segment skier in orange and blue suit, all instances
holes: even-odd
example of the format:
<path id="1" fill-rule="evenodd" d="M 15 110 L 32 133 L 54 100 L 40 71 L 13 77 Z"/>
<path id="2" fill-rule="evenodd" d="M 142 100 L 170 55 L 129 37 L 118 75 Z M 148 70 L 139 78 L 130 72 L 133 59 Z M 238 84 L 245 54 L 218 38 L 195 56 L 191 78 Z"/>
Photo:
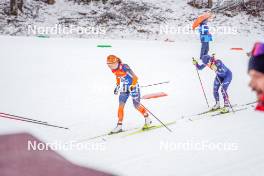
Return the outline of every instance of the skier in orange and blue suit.
<path id="1" fill-rule="evenodd" d="M 132 98 L 134 107 L 142 114 L 145 119 L 145 123 L 143 127 L 143 129 L 150 127 L 150 126 L 152 122 L 147 111 L 140 103 L 140 90 L 138 82 L 138 78 L 135 74 L 127 64 L 122 63 L 121 59 L 114 55 L 109 55 L 107 58 L 107 64 L 108 66 L 116 77 L 116 86 L 114 90 L 114 94 L 116 95 L 120 92 L 119 97 L 118 118 L 118 122 L 117 125 L 111 132 L 111 134 L 122 132 L 122 126 L 124 115 L 124 107 L 130 95 Z"/>

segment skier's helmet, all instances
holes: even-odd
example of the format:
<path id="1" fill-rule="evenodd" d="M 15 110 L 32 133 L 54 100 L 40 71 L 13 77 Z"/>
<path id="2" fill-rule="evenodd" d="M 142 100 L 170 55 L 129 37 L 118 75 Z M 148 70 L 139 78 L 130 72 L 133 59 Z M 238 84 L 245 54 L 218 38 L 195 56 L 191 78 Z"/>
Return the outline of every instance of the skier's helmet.
<path id="1" fill-rule="evenodd" d="M 113 55 L 109 55 L 107 58 L 107 64 L 109 64 L 120 63 L 121 61 L 117 56 Z"/>
<path id="2" fill-rule="evenodd" d="M 206 55 L 202 56 L 202 61 L 204 64 L 208 64 L 211 59 L 211 56 L 209 55 Z"/>

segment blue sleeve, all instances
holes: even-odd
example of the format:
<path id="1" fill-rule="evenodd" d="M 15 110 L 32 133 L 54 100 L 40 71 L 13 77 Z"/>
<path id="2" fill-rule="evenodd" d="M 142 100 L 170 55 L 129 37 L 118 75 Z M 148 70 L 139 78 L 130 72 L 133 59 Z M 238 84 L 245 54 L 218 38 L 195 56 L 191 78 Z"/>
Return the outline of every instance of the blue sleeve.
<path id="1" fill-rule="evenodd" d="M 130 67 L 126 64 L 123 65 L 123 70 L 126 72 L 130 70 Z"/>
<path id="2" fill-rule="evenodd" d="M 127 64 L 124 64 L 123 66 L 123 70 L 128 73 L 132 76 L 134 73 L 131 69 Z"/>
<path id="3" fill-rule="evenodd" d="M 199 65 L 198 63 L 196 66 L 198 70 L 202 70 L 207 66 L 205 64 Z"/>

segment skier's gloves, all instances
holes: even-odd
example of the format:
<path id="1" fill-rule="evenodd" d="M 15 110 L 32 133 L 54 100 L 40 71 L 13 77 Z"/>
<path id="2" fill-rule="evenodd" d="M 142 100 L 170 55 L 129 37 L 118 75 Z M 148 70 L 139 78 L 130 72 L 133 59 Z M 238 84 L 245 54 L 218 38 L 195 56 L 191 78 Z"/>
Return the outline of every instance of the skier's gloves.
<path id="1" fill-rule="evenodd" d="M 117 95 L 119 91 L 120 86 L 118 85 L 117 84 L 114 90 L 114 94 Z"/>
<path id="2" fill-rule="evenodd" d="M 217 71 L 217 66 L 216 65 L 212 63 L 213 64 L 208 65 L 210 66 L 208 67 L 214 71 Z"/>
<path id="3" fill-rule="evenodd" d="M 192 62 L 194 64 L 192 65 L 197 65 L 198 63 L 194 58 Z"/>
<path id="4" fill-rule="evenodd" d="M 217 71 L 217 67 L 214 63 L 211 67 L 212 70 Z"/>

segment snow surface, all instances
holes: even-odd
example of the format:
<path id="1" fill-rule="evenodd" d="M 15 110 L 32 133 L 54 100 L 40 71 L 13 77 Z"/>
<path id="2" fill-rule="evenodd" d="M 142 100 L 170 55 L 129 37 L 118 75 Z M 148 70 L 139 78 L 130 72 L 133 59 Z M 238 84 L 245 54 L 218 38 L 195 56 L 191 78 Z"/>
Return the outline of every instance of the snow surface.
<path id="1" fill-rule="evenodd" d="M 191 62 L 191 57 L 199 55 L 200 42 L 154 42 L 122 40 L 101 40 L 45 38 L 29 37 L 13 37 L 1 36 L 0 71 L 0 103 L 1 111 L 37 119 L 59 125 L 69 127 L 69 131 L 1 118 L 0 134 L 20 132 L 29 132 L 47 142 L 54 142 L 59 141 L 65 143 L 99 135 L 110 131 L 116 124 L 117 120 L 116 115 L 118 99 L 113 93 L 115 78 L 105 63 L 106 55 L 115 54 L 121 57 L 134 71 L 138 75 L 140 86 L 170 80 L 169 84 L 146 88 L 142 88 L 142 95 L 161 91 L 166 92 L 169 96 L 157 99 L 142 100 L 143 104 L 147 107 L 164 122 L 176 120 L 176 124 L 171 126 L 172 134 L 163 128 L 132 136 L 125 137 L 121 135 L 114 137 L 82 142 L 82 144 L 102 144 L 105 150 L 58 150 L 61 154 L 73 162 L 86 166 L 90 166 L 120 175 L 195 175 L 199 176 L 210 175 L 234 175 L 238 176 L 263 175 L 264 171 L 264 142 L 263 113 L 255 112 L 251 109 L 220 117 L 210 118 L 205 116 L 204 119 L 193 122 L 180 118 L 185 115 L 201 112 L 207 109 L 195 70 Z M 248 59 L 245 52 L 250 50 L 257 38 L 238 37 L 231 40 L 226 39 L 211 46 L 211 51 L 216 53 L 217 57 L 223 60 L 233 72 L 234 77 L 229 92 L 232 104 L 241 104 L 251 102 L 257 99 L 248 87 L 247 64 Z M 189 142 L 194 143 L 201 143 L 206 140 L 212 143 L 233 143 L 238 146 L 236 151 L 188 150 L 176 149 L 167 150 L 160 148 L 162 143 L 176 144 Z M 124 129 L 143 126 L 144 120 L 134 109 L 130 98 L 125 109 Z M 214 75 L 209 69 L 200 73 L 211 105 L 213 105 L 212 87 Z M 97 44 L 111 44 L 113 48 L 97 48 Z M 231 51 L 230 47 L 242 47 L 245 51 Z M 158 123 L 154 118 L 154 123 Z"/>

